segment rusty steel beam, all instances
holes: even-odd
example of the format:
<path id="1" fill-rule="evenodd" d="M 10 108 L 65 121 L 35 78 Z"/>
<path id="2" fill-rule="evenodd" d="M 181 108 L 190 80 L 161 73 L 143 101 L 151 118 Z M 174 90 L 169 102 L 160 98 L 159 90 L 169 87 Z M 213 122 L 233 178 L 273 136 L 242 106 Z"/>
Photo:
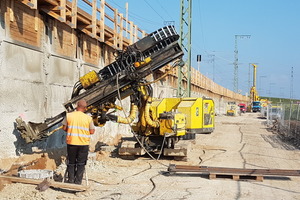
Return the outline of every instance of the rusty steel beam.
<path id="1" fill-rule="evenodd" d="M 221 174 L 232 175 L 245 175 L 258 176 L 262 176 L 266 175 L 267 176 L 300 176 L 300 170 L 296 170 L 278 169 L 253 169 L 233 168 L 216 167 L 200 166 L 192 166 L 178 165 L 170 164 L 168 168 L 169 173 L 170 172 L 194 172 L 202 174 L 218 174 L 223 175 Z"/>

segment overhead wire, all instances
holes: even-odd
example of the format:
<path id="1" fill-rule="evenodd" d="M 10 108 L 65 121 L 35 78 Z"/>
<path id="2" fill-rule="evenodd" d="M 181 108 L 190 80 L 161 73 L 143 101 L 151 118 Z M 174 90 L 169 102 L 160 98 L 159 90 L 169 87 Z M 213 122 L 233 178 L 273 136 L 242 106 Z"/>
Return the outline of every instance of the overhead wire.
<path id="1" fill-rule="evenodd" d="M 147 5 L 159 16 L 163 19 L 162 20 L 166 21 L 153 7 L 145 0 L 144 0 Z"/>
<path id="2" fill-rule="evenodd" d="M 161 24 L 154 21 L 148 19 L 136 14 L 133 12 L 128 11 L 128 13 L 129 17 L 136 20 L 141 21 L 145 23 L 156 25 L 157 25 Z M 126 10 L 121 6 L 113 0 L 108 0 L 113 4 L 121 9 L 123 13 L 126 13 Z M 143 23 L 139 25 L 141 27 Z"/>
<path id="3" fill-rule="evenodd" d="M 168 13 L 167 9 L 164 8 L 161 4 L 159 0 L 157 0 L 157 2 L 167 15 L 174 21 L 175 21 L 172 16 Z"/>
<path id="4" fill-rule="evenodd" d="M 196 2 L 200 3 L 197 5 L 199 5 L 198 9 L 199 7 L 199 20 L 202 36 L 202 42 L 205 50 L 206 48 L 204 36 L 204 32 L 203 29 L 204 31 L 203 27 L 202 18 L 201 3 L 200 4 L 201 0 L 197 1 Z"/>

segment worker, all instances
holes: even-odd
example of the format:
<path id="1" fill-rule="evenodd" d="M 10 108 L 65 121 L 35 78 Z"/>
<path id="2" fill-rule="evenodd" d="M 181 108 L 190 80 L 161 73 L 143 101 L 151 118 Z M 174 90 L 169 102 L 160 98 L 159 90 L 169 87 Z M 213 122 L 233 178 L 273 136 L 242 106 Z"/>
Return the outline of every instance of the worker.
<path id="1" fill-rule="evenodd" d="M 91 135 L 95 133 L 95 127 L 92 120 L 92 117 L 84 113 L 86 111 L 87 103 L 85 100 L 79 100 L 77 103 L 76 111 L 67 114 L 62 123 L 63 125 L 63 130 L 67 132 L 66 140 L 67 146 L 67 171 L 68 177 L 67 182 L 70 183 L 81 184 L 88 156 L 90 140 Z"/>

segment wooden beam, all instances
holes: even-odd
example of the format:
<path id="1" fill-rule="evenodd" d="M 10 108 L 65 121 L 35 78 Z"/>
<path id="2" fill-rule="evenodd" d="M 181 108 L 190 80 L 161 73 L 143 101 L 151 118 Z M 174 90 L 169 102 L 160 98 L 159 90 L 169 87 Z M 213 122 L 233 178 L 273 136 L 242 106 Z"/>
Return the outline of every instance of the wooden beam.
<path id="1" fill-rule="evenodd" d="M 72 11 L 71 16 L 72 20 L 71 21 L 71 27 L 73 28 L 77 28 L 77 0 L 72 0 L 72 4 L 71 13 Z"/>
<path id="2" fill-rule="evenodd" d="M 37 9 L 37 0 L 23 0 L 20 2 L 26 5 L 32 9 Z"/>
<path id="3" fill-rule="evenodd" d="M 29 6 L 30 6 L 31 9 L 37 9 L 37 0 L 32 0 L 26 4 Z"/>
<path id="4" fill-rule="evenodd" d="M 74 184 L 58 182 L 53 181 L 55 180 L 51 180 L 49 181 L 49 185 L 50 187 L 59 188 L 70 189 L 80 191 L 84 191 L 88 189 L 88 187 L 86 186 Z M 8 176 L 0 175 L 0 180 L 5 180 L 10 181 L 16 183 L 21 183 L 37 185 L 41 183 L 44 180 L 30 179 L 29 179 L 17 177 Z"/>

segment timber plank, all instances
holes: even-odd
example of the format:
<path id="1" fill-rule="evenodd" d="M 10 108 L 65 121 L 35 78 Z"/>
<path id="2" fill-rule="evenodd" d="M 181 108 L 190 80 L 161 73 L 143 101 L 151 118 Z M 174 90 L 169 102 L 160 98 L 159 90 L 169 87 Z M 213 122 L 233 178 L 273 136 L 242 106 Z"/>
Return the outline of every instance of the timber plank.
<path id="1" fill-rule="evenodd" d="M 88 187 L 87 186 L 72 184 L 68 183 L 56 182 L 52 180 L 49 181 L 49 185 L 50 187 L 59 188 L 70 189 L 80 191 L 84 191 L 88 189 Z M 22 178 L 18 177 L 8 176 L 0 175 L 0 179 L 1 181 L 5 180 L 10 181 L 16 183 L 21 183 L 37 185 L 41 183 L 44 180 L 30 179 Z"/>

